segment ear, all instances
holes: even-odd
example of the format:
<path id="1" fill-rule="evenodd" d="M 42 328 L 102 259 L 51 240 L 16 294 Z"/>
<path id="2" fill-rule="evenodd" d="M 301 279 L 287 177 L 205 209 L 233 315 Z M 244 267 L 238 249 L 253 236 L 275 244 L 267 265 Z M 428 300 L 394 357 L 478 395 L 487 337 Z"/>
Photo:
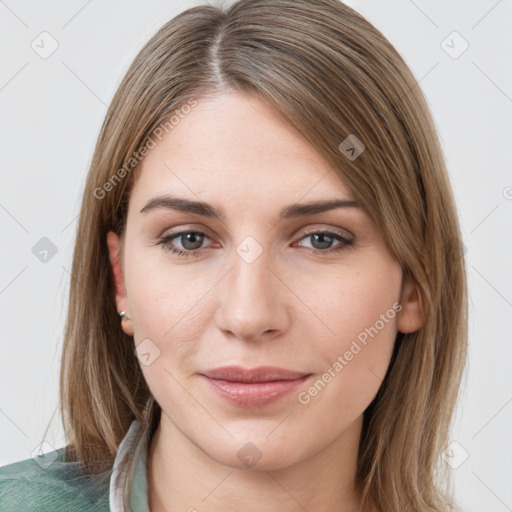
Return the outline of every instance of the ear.
<path id="1" fill-rule="evenodd" d="M 110 230 L 107 234 L 107 243 L 109 251 L 109 256 L 112 268 L 115 286 L 115 301 L 118 312 L 125 311 L 127 316 L 131 318 L 129 310 L 127 296 L 123 276 L 121 254 L 121 242 L 120 237 L 115 233 Z M 125 324 L 130 323 L 128 320 L 122 322 L 124 330 Z M 131 332 L 128 328 L 128 330 L 127 334 L 131 334 Z"/>
<path id="2" fill-rule="evenodd" d="M 421 299 L 416 282 L 412 278 L 408 278 L 404 284 L 402 291 L 400 303 L 403 306 L 397 316 L 397 330 L 403 333 L 408 333 L 415 332 L 423 326 L 425 319 L 422 310 Z"/>

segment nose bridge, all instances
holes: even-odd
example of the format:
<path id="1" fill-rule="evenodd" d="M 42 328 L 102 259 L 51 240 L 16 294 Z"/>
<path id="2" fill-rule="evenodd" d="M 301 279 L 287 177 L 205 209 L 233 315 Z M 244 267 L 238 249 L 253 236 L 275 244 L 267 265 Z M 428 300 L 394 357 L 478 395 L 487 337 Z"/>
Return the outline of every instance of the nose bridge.
<path id="1" fill-rule="evenodd" d="M 218 314 L 218 327 L 226 331 L 230 331 L 238 337 L 250 339 L 256 338 L 270 330 L 279 330 L 284 327 L 279 323 L 285 308 L 280 302 L 282 298 L 282 291 L 278 288 L 283 285 L 272 273 L 273 261 L 272 254 L 269 248 L 262 245 L 255 238 L 248 236 L 236 246 L 230 262 L 231 271 L 229 272 L 223 285 Z"/>

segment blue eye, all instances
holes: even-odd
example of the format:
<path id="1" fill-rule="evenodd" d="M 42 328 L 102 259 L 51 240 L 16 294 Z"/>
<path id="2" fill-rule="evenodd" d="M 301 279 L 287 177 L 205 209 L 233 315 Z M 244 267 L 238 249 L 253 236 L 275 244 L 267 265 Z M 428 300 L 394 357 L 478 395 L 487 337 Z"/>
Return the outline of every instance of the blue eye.
<path id="1" fill-rule="evenodd" d="M 163 236 L 158 244 L 162 244 L 165 249 L 180 256 L 198 256 L 197 252 L 206 236 L 204 233 L 195 231 L 183 231 L 173 235 Z M 184 249 L 178 249 L 173 246 L 172 240 L 179 238 Z"/>
<path id="2" fill-rule="evenodd" d="M 328 231 L 315 231 L 304 234 L 306 235 L 302 239 L 309 238 L 321 247 L 318 249 L 313 247 L 312 252 L 315 253 L 324 253 L 337 252 L 345 249 L 353 244 L 353 241 L 337 233 L 332 232 Z M 341 242 L 339 245 L 334 248 L 330 247 L 334 240 Z M 329 247 L 326 247 L 327 244 Z"/>
<path id="3" fill-rule="evenodd" d="M 161 238 L 157 245 L 161 245 L 167 250 L 174 254 L 184 257 L 196 257 L 200 255 L 199 250 L 205 238 L 208 238 L 205 233 L 196 231 L 183 231 L 174 234 L 165 236 Z M 345 249 L 354 244 L 353 241 L 337 233 L 326 231 L 312 231 L 304 235 L 300 240 L 310 238 L 314 244 L 316 244 L 321 248 L 310 248 L 304 247 L 315 254 L 338 252 Z M 175 239 L 179 240 L 184 249 L 176 248 L 174 241 Z M 330 248 L 335 240 L 341 243 L 337 246 Z"/>

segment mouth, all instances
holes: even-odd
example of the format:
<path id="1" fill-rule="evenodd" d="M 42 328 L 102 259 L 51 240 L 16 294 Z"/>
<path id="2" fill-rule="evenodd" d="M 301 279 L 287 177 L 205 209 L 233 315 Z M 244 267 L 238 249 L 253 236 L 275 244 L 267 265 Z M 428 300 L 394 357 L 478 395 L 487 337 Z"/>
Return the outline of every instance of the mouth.
<path id="1" fill-rule="evenodd" d="M 205 378 L 211 390 L 224 399 L 233 404 L 240 407 L 261 407 L 276 401 L 294 391 L 310 378 L 312 374 L 304 372 L 300 372 L 282 368 L 265 366 L 250 369 L 237 366 L 227 366 L 202 372 L 200 375 Z"/>

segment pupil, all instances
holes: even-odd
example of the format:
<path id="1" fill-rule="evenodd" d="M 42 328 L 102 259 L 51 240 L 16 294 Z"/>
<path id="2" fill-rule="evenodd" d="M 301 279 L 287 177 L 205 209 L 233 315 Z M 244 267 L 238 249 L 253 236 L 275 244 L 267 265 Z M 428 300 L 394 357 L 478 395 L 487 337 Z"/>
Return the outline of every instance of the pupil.
<path id="1" fill-rule="evenodd" d="M 320 245 L 322 246 L 317 248 L 328 248 L 331 242 L 332 242 L 332 238 L 328 235 L 322 234 L 314 234 L 312 238 L 316 241 L 320 240 Z M 322 240 L 324 241 L 322 245 Z M 327 241 L 324 240 L 327 239 Z M 313 245 L 315 245 L 314 242 Z"/>
<path id="2" fill-rule="evenodd" d="M 197 233 L 189 233 L 185 235 L 182 235 L 182 243 L 183 247 L 187 250 L 192 250 L 196 249 L 200 247 L 202 243 L 202 235 L 201 235 Z M 187 246 L 188 242 L 192 242 L 192 246 Z M 194 239 L 197 237 L 197 240 Z"/>

